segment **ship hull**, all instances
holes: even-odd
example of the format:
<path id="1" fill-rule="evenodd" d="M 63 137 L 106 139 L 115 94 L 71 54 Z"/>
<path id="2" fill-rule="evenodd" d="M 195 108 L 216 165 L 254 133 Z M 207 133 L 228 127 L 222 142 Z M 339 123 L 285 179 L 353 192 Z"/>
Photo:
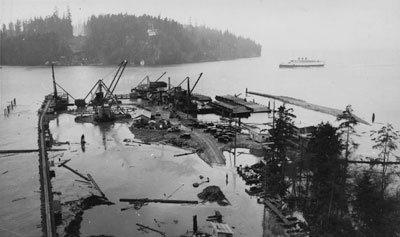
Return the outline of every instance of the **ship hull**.
<path id="1" fill-rule="evenodd" d="M 302 65 L 298 64 L 295 65 L 291 64 L 281 64 L 280 63 L 279 68 L 296 68 L 300 67 L 298 68 L 313 67 L 324 67 L 324 64 L 307 64 L 309 65 L 305 64 Z"/>

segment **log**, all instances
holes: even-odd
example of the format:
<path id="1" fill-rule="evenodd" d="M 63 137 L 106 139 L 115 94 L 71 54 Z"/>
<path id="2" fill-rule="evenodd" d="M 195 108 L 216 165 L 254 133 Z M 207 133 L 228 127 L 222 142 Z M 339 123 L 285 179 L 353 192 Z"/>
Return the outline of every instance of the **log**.
<path id="1" fill-rule="evenodd" d="M 174 155 L 174 157 L 182 156 L 187 155 L 195 154 L 197 152 L 196 151 L 192 152 L 186 153 Z"/>
<path id="2" fill-rule="evenodd" d="M 58 164 L 58 167 L 64 166 L 65 164 L 71 160 L 72 159 L 68 159 L 62 162 L 63 163 Z"/>
<path id="3" fill-rule="evenodd" d="M 122 198 L 121 197 L 120 202 L 127 202 L 131 203 L 140 202 L 146 203 L 148 202 L 161 203 L 165 203 L 182 204 L 196 204 L 200 203 L 198 201 L 186 200 L 175 200 L 157 199 L 150 199 L 146 198 L 134 199 L 126 198 Z"/>
<path id="4" fill-rule="evenodd" d="M 61 166 L 69 170 L 80 177 L 87 181 L 90 181 L 90 179 L 88 178 L 76 171 L 64 164 L 60 164 L 59 166 Z"/>
<path id="5" fill-rule="evenodd" d="M 158 233 L 162 235 L 163 236 L 165 236 L 165 232 L 160 231 L 144 225 L 137 223 L 136 225 L 142 228 L 150 230 Z"/>
<path id="6" fill-rule="evenodd" d="M 105 195 L 95 181 L 90 174 L 87 174 L 88 177 L 93 184 L 100 193 L 103 198 L 107 199 Z"/>
<path id="7" fill-rule="evenodd" d="M 20 149 L 16 150 L 0 150 L 0 154 L 17 153 L 26 153 L 39 152 L 39 150 L 37 149 Z M 46 151 L 65 151 L 68 149 L 49 149 Z"/>

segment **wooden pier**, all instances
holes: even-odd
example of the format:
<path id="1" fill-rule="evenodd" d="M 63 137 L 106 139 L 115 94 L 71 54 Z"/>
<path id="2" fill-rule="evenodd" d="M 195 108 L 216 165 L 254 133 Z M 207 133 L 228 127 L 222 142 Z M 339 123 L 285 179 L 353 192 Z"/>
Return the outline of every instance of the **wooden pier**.
<path id="1" fill-rule="evenodd" d="M 226 95 L 224 96 L 217 96 L 214 98 L 218 101 L 228 103 L 230 104 L 242 106 L 246 108 L 252 112 L 250 113 L 268 113 L 272 111 L 266 106 L 253 102 L 248 101 L 245 99 L 230 95 Z"/>

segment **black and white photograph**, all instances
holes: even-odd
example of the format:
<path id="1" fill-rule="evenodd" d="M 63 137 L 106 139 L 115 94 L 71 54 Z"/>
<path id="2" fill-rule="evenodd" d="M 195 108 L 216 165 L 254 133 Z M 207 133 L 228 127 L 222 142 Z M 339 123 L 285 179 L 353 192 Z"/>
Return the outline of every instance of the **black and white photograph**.
<path id="1" fill-rule="evenodd" d="M 137 237 L 389 237 L 400 236 L 400 0 L 140 0 L 0 0 L 0 157 L 0 237 L 7 237 Z"/>

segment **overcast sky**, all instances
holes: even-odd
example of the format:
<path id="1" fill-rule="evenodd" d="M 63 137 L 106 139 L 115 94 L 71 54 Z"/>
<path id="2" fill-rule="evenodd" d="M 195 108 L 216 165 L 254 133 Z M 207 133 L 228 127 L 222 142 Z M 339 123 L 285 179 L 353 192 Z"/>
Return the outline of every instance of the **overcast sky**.
<path id="1" fill-rule="evenodd" d="M 0 23 L 6 23 L 20 19 L 28 19 L 35 16 L 47 16 L 52 14 L 56 7 L 61 15 L 69 7 L 72 14 L 73 24 L 81 22 L 93 14 L 114 13 L 124 13 L 140 15 L 145 14 L 172 18 L 184 24 L 192 23 L 222 30 L 228 30 L 233 33 L 254 39 L 262 45 L 264 49 L 286 49 L 290 50 L 303 49 L 351 49 L 356 48 L 367 49 L 385 48 L 400 49 L 400 0 L 257 0 L 110 0 L 106 1 L 102 0 L 0 0 Z"/>

